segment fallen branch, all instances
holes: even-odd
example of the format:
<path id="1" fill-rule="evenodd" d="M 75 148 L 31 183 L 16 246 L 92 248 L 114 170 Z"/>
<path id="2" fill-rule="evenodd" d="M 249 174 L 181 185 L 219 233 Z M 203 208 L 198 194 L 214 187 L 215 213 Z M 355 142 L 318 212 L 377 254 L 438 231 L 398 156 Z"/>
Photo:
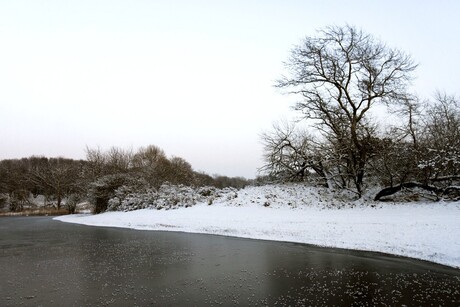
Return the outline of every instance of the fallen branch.
<path id="1" fill-rule="evenodd" d="M 415 182 L 407 182 L 396 186 L 384 188 L 375 196 L 374 201 L 377 201 L 386 196 L 392 195 L 404 188 L 420 188 L 428 191 L 433 192 L 437 195 L 442 195 L 444 191 L 445 190 L 434 186 L 427 185 Z"/>

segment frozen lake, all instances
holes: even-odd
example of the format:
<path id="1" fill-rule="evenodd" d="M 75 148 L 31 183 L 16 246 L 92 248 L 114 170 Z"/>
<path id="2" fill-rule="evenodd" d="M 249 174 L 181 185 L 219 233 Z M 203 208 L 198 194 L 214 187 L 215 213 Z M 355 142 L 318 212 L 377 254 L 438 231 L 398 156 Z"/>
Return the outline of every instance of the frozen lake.
<path id="1" fill-rule="evenodd" d="M 350 305 L 354 303 L 373 305 L 382 302 L 391 305 L 460 305 L 460 271 L 446 267 L 425 262 L 373 253 L 358 252 L 336 249 L 327 249 L 299 244 L 232 238 L 221 236 L 94 227 L 59 222 L 47 217 L 16 217 L 12 218 L 0 218 L 0 301 L 2 306 L 32 305 L 81 306 L 108 305 L 116 306 L 149 305 L 173 306 L 214 305 Z"/>

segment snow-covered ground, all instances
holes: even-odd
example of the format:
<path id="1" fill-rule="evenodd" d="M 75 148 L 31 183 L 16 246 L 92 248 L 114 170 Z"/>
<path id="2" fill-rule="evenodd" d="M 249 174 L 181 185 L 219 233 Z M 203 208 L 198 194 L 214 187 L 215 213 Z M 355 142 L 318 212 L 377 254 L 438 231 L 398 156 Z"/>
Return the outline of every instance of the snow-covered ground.
<path id="1" fill-rule="evenodd" d="M 239 191 L 237 196 L 223 197 L 210 204 L 202 203 L 189 208 L 182 208 L 174 210 L 158 210 L 146 209 L 127 212 L 109 212 L 97 215 L 71 215 L 54 218 L 60 221 L 100 226 L 124 227 L 145 230 L 175 231 L 213 234 L 258 239 L 286 241 L 313 244 L 322 246 L 382 252 L 421 259 L 460 268 L 460 202 L 374 203 L 369 201 L 364 206 L 361 201 L 353 202 L 339 201 L 324 190 L 297 185 L 273 185 L 260 187 L 250 187 Z"/>

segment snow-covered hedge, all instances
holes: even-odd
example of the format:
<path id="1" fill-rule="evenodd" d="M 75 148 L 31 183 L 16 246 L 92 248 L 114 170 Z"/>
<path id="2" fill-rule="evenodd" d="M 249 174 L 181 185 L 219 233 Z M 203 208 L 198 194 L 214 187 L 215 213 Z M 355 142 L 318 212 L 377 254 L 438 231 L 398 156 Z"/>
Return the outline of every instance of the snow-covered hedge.
<path id="1" fill-rule="evenodd" d="M 158 190 L 152 189 L 146 189 L 142 191 L 132 189 L 128 186 L 122 186 L 115 191 L 115 196 L 109 199 L 107 211 L 129 211 L 141 209 L 166 209 L 166 210 L 192 206 L 198 203 L 206 203 L 210 205 L 217 201 L 228 200 L 237 197 L 237 190 L 233 188 L 218 189 L 213 187 L 204 187 L 196 188 L 180 185 L 163 184 Z"/>
<path id="2" fill-rule="evenodd" d="M 181 185 L 164 184 L 157 190 L 124 185 L 115 190 L 115 195 L 108 202 L 108 211 L 131 211 L 141 209 L 152 209 L 165 210 L 190 207 L 200 203 L 209 205 L 221 203 L 225 206 L 248 206 L 279 208 L 288 208 L 317 207 L 323 209 L 336 209 L 372 206 L 380 206 L 380 202 L 373 201 L 373 196 L 375 191 L 371 191 L 362 198 L 358 199 L 354 193 L 344 190 L 333 191 L 329 189 L 320 187 L 313 187 L 302 184 L 290 183 L 292 184 L 275 184 L 256 187 L 250 186 L 240 190 L 233 188 L 220 189 L 213 187 L 201 187 L 197 188 Z M 401 199 L 402 202 L 428 200 L 430 195 L 416 196 L 416 191 L 405 189 L 391 196 L 393 201 Z"/>
<path id="3" fill-rule="evenodd" d="M 165 209 L 165 210 L 190 207 L 199 203 L 204 203 L 209 205 L 221 203 L 227 206 L 243 206 L 248 205 L 277 208 L 286 207 L 294 209 L 306 206 L 314 206 L 322 208 L 341 208 L 348 207 L 363 206 L 365 201 L 362 199 L 356 200 L 356 195 L 342 191 L 332 191 L 326 188 L 310 187 L 303 184 L 277 184 L 258 187 L 249 187 L 239 190 L 232 188 L 219 189 L 214 187 L 204 187 L 196 188 L 180 185 L 163 184 L 158 190 L 152 189 L 147 189 L 141 190 L 127 186 L 122 186 L 115 191 L 115 196 L 110 199 L 108 205 L 108 211 L 131 211 L 141 209 Z"/>

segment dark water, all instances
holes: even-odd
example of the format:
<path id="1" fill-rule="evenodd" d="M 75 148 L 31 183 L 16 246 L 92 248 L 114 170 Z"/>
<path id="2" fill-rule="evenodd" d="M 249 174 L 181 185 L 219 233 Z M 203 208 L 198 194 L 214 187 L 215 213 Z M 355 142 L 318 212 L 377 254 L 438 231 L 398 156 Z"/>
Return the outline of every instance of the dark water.
<path id="1" fill-rule="evenodd" d="M 0 218 L 0 306 L 26 305 L 31 306 L 176 306 L 289 305 L 293 306 L 312 305 L 415 306 L 423 305 L 460 306 L 460 271 L 424 262 L 375 254 L 332 249 L 324 249 L 298 244 L 230 238 L 218 236 L 92 227 L 62 223 L 44 217 Z"/>

